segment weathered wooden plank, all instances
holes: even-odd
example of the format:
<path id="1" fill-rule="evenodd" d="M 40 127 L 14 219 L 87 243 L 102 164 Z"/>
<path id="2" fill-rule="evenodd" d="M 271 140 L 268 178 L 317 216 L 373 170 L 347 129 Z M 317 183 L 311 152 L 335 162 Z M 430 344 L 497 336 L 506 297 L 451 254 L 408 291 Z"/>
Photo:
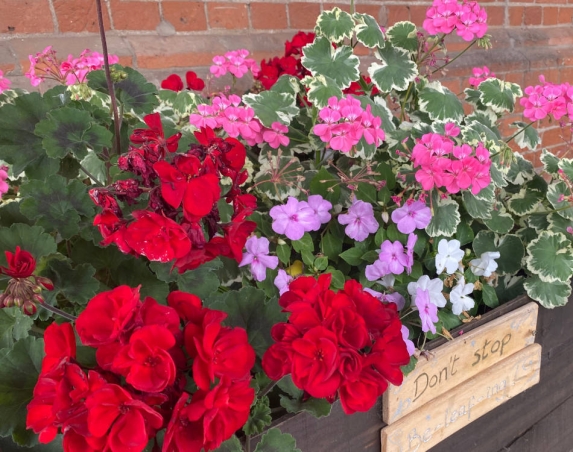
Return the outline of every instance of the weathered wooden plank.
<path id="1" fill-rule="evenodd" d="M 395 423 L 384 428 L 381 433 L 382 452 L 424 452 L 467 425 L 539 382 L 541 357 L 541 345 L 533 344 L 525 349 L 515 353 L 460 384 L 437 399 L 432 400 Z"/>
<path id="2" fill-rule="evenodd" d="M 413 372 L 408 375 L 400 387 L 391 385 L 384 395 L 383 402 L 383 420 L 390 425 L 428 402 L 446 393 L 464 381 L 533 343 L 536 329 L 538 308 L 537 303 L 529 303 L 501 317 L 487 323 L 439 347 L 432 352 L 429 359 L 420 359 Z"/>

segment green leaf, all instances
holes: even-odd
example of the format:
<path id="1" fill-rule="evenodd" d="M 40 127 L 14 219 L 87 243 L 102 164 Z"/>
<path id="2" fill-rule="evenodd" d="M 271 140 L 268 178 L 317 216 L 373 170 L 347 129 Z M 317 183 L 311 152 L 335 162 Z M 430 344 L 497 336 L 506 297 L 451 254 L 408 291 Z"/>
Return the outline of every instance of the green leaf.
<path id="1" fill-rule="evenodd" d="M 351 47 L 344 45 L 338 47 L 334 49 L 329 40 L 323 37 L 317 37 L 313 43 L 305 46 L 303 49 L 303 56 L 301 60 L 303 66 L 310 71 L 313 76 L 321 75 L 329 77 L 335 81 L 341 89 L 347 88 L 351 82 L 358 80 L 360 75 L 358 66 L 359 64 L 359 58 L 354 55 Z"/>
<path id="2" fill-rule="evenodd" d="M 231 438 L 223 442 L 215 451 L 216 452 L 243 452 L 243 449 L 241 444 L 238 438 L 234 435 Z"/>
<path id="3" fill-rule="evenodd" d="M 315 259 L 313 253 L 307 250 L 302 250 L 301 252 L 301 256 L 304 263 L 308 267 L 312 267 Z"/>
<path id="4" fill-rule="evenodd" d="M 521 88 L 516 84 L 500 80 L 496 78 L 489 78 L 479 84 L 478 89 L 480 92 L 480 100 L 482 104 L 490 108 L 496 113 L 503 113 L 507 111 L 511 112 L 513 111 L 516 99 L 523 96 Z"/>
<path id="5" fill-rule="evenodd" d="M 17 307 L 12 307 L 10 308 L 4 308 L 0 310 L 0 349 L 5 348 L 12 348 L 15 342 L 28 336 L 28 333 L 33 324 L 33 321 L 30 317 L 23 314 L 21 308 Z"/>
<path id="6" fill-rule="evenodd" d="M 289 93 L 282 93 L 270 90 L 264 91 L 258 94 L 247 94 L 243 96 L 243 102 L 254 110 L 256 116 L 264 126 L 270 128 L 273 122 L 278 122 L 285 125 L 289 125 L 291 121 L 298 113 L 299 109 L 296 105 L 296 100 L 295 96 Z"/>
<path id="7" fill-rule="evenodd" d="M 191 91 L 183 90 L 178 93 L 174 101 L 173 106 L 174 110 L 181 116 L 188 116 L 196 109 L 197 105 L 202 103 L 205 101 L 199 95 Z"/>
<path id="8" fill-rule="evenodd" d="M 343 288 L 346 280 L 344 274 L 339 270 L 337 270 L 332 267 L 328 267 L 325 273 L 327 273 L 331 274 L 332 278 L 331 283 L 331 288 L 335 290 Z"/>
<path id="9" fill-rule="evenodd" d="M 232 291 L 221 294 L 214 295 L 204 300 L 205 307 L 221 310 L 229 314 L 225 321 L 225 325 L 236 326 L 243 328 L 247 331 L 249 342 L 253 347 L 258 356 L 261 357 L 268 348 L 274 342 L 270 335 L 270 331 L 273 325 L 280 322 L 286 321 L 286 317 L 278 303 L 276 297 L 267 301 L 264 291 L 255 288 L 250 286 L 247 286 L 238 291 Z"/>
<path id="10" fill-rule="evenodd" d="M 316 32 L 333 42 L 339 42 L 346 38 L 350 39 L 353 36 L 354 22 L 351 15 L 337 7 L 335 7 L 331 10 L 322 12 L 317 19 L 316 28 Z"/>
<path id="11" fill-rule="evenodd" d="M 495 308 L 499 305 L 499 301 L 495 289 L 491 286 L 487 284 L 482 284 L 482 298 L 485 305 L 491 308 Z"/>
<path id="12" fill-rule="evenodd" d="M 343 94 L 342 90 L 334 79 L 324 75 L 317 75 L 313 77 L 308 76 L 302 79 L 301 82 L 308 90 L 306 94 L 311 102 L 319 108 L 323 108 L 328 105 L 328 101 L 331 97 L 342 98 Z"/>
<path id="13" fill-rule="evenodd" d="M 353 247 L 341 253 L 340 257 L 349 264 L 354 266 L 358 266 L 362 262 L 361 258 L 365 251 L 361 248 Z"/>
<path id="14" fill-rule="evenodd" d="M 541 155 L 540 159 L 544 166 L 544 170 L 549 173 L 554 175 L 557 174 L 559 167 L 559 163 L 560 159 L 546 149 L 543 149 Z"/>
<path id="15" fill-rule="evenodd" d="M 488 140 L 493 141 L 497 141 L 499 137 L 496 134 L 491 128 L 479 122 L 475 121 L 468 121 L 464 127 L 462 127 L 461 131 L 464 144 L 465 143 L 470 144 L 475 146 L 480 142 L 484 142 Z"/>
<path id="16" fill-rule="evenodd" d="M 311 397 L 304 401 L 301 400 L 302 396 L 302 390 L 301 393 L 301 398 L 295 399 L 290 398 L 284 395 L 280 395 L 280 404 L 290 413 L 298 413 L 303 411 L 307 411 L 317 418 L 324 417 L 330 415 L 331 409 L 331 404 L 324 399 L 319 399 Z"/>
<path id="17" fill-rule="evenodd" d="M 460 122 L 464 115 L 463 105 L 456 95 L 447 88 L 443 86 L 438 82 L 432 82 L 419 91 L 419 104 L 420 110 L 427 113 L 432 120 L 436 120 Z"/>
<path id="18" fill-rule="evenodd" d="M 121 66 L 116 64 L 111 67 L 112 70 L 126 73 L 128 77 L 113 84 L 119 102 L 124 105 L 124 110 L 128 112 L 132 111 L 137 114 L 147 114 L 153 111 L 158 104 L 157 93 L 157 88 L 153 84 L 148 82 L 142 74 L 131 68 Z M 108 94 L 106 78 L 103 70 L 91 71 L 87 76 L 89 88 Z"/>
<path id="19" fill-rule="evenodd" d="M 261 160 L 261 166 L 259 171 L 255 176 L 254 180 L 257 185 L 257 190 L 273 200 L 280 201 L 286 200 L 290 196 L 296 197 L 300 192 L 300 184 L 299 180 L 303 171 L 303 168 L 298 158 L 294 157 L 280 156 L 270 156 L 270 160 L 265 156 Z"/>
<path id="20" fill-rule="evenodd" d="M 26 429 L 27 406 L 33 396 L 33 390 L 36 384 L 41 368 L 41 363 L 44 355 L 43 348 L 43 340 L 39 340 L 32 337 L 27 337 L 15 343 L 14 348 L 0 350 L 0 420 L 0 436 L 5 437 L 11 435 L 16 442 L 22 445 L 32 445 L 37 436 L 30 430 Z"/>
<path id="21" fill-rule="evenodd" d="M 288 264 L 290 261 L 291 253 L 292 249 L 289 245 L 285 244 L 286 245 L 278 245 L 276 249 L 276 254 L 280 261 L 284 264 Z"/>
<path id="22" fill-rule="evenodd" d="M 87 155 L 80 162 L 83 168 L 88 171 L 91 175 L 95 177 L 95 180 L 90 178 L 93 183 L 98 183 L 104 186 L 107 182 L 107 178 L 105 162 L 98 157 L 96 153 L 92 151 L 88 151 Z M 82 177 L 87 176 L 82 171 L 81 173 Z"/>
<path id="23" fill-rule="evenodd" d="M 104 127 L 97 124 L 89 112 L 68 107 L 64 107 L 47 113 L 47 118 L 41 121 L 36 125 L 35 134 L 43 138 L 42 144 L 49 157 L 60 159 L 71 153 L 80 160 L 86 156 L 88 147 L 96 152 L 100 152 L 105 148 L 111 148 L 112 133 Z"/>
<path id="24" fill-rule="evenodd" d="M 499 210 L 491 210 L 491 219 L 484 219 L 483 221 L 486 226 L 491 230 L 499 234 L 506 234 L 510 232 L 514 225 L 514 222 L 512 216 L 506 212 L 505 208 L 501 207 L 500 206 Z"/>
<path id="25" fill-rule="evenodd" d="M 539 302 L 544 307 L 548 309 L 566 305 L 571 294 L 571 287 L 570 283 L 556 282 L 548 282 L 541 280 L 539 276 L 533 276 L 526 279 L 524 285 L 528 296 L 532 299 Z"/>
<path id="26" fill-rule="evenodd" d="M 472 242 L 474 238 L 474 233 L 470 226 L 467 222 L 461 221 L 458 226 L 456 231 L 455 238 L 460 242 L 460 246 L 466 245 Z"/>
<path id="27" fill-rule="evenodd" d="M 305 232 L 305 233 L 301 239 L 294 241 L 292 241 L 292 245 L 295 251 L 300 253 L 301 251 L 306 250 L 312 252 L 314 251 L 314 243 L 312 238 L 309 233 Z"/>
<path id="28" fill-rule="evenodd" d="M 536 174 L 534 169 L 532 163 L 527 160 L 517 153 L 513 155 L 513 160 L 507 173 L 505 177 L 510 183 L 517 185 L 523 185 L 534 178 Z"/>
<path id="29" fill-rule="evenodd" d="M 564 181 L 559 181 L 553 183 L 548 187 L 547 198 L 550 203 L 560 216 L 568 219 L 573 220 L 573 208 L 567 199 L 572 194 Z"/>
<path id="30" fill-rule="evenodd" d="M 219 260 L 214 260 L 207 263 L 203 264 L 198 268 L 193 270 L 189 270 L 182 274 L 178 274 L 177 283 L 179 290 L 194 294 L 203 299 L 209 296 L 217 291 L 220 285 L 218 274 L 219 269 L 223 266 L 222 262 Z"/>
<path id="31" fill-rule="evenodd" d="M 486 230 L 482 230 L 476 236 L 473 242 L 472 246 L 475 253 L 478 257 L 485 252 L 500 252 L 500 258 L 496 260 L 499 268 L 495 271 L 499 274 L 512 274 L 518 272 L 522 267 L 521 262 L 525 253 L 523 244 L 517 235 L 509 234 L 500 237 L 493 232 Z"/>
<path id="32" fill-rule="evenodd" d="M 133 287 L 142 286 L 140 291 L 142 299 L 148 296 L 152 297 L 160 303 L 164 303 L 164 301 L 167 297 L 169 290 L 168 284 L 159 280 L 154 273 L 150 270 L 145 262 L 141 259 L 130 257 L 129 259 L 121 263 L 113 274 L 114 280 L 120 285 L 124 284 Z"/>
<path id="33" fill-rule="evenodd" d="M 13 104 L 5 104 L 0 109 L 0 151 L 1 159 L 12 166 L 12 172 L 17 175 L 24 171 L 29 178 L 44 179 L 56 173 L 59 168 L 59 160 L 49 158 L 42 146 L 42 139 L 33 133 L 37 123 L 45 118 L 47 113 L 53 108 L 63 105 L 60 100 L 51 98 L 48 93 L 43 97 L 38 93 L 33 93 L 16 97 Z"/>
<path id="34" fill-rule="evenodd" d="M 418 74 L 417 66 L 410 58 L 409 54 L 387 42 L 383 48 L 379 48 L 375 53 L 376 57 L 382 62 L 380 63 L 375 62 L 368 68 L 368 72 L 373 82 L 381 92 L 387 93 L 393 90 L 404 91 L 411 81 L 412 83 Z"/>
<path id="35" fill-rule="evenodd" d="M 29 218 L 37 220 L 36 224 L 48 231 L 57 231 L 63 238 L 68 239 L 79 232 L 80 215 L 92 218 L 94 207 L 87 193 L 87 186 L 77 179 L 69 182 L 63 177 L 55 175 L 45 181 L 31 180 L 21 187 L 21 193 L 24 199 L 21 204 L 21 212 Z"/>
<path id="36" fill-rule="evenodd" d="M 481 219 L 487 219 L 491 218 L 491 213 L 493 209 L 494 199 L 493 190 L 486 195 L 482 196 L 480 191 L 479 197 L 466 190 L 462 192 L 462 198 L 465 209 L 472 218 Z M 491 193 L 491 196 L 488 195 Z"/>
<path id="37" fill-rule="evenodd" d="M 79 239 L 73 243 L 71 257 L 74 263 L 78 264 L 87 263 L 91 264 L 96 270 L 107 269 L 111 271 L 115 270 L 121 263 L 129 258 L 128 256 L 120 252 L 116 246 L 108 246 L 104 248 L 95 245 L 91 242 Z"/>
<path id="38" fill-rule="evenodd" d="M 49 296 L 49 300 L 55 300 L 56 294 L 61 294 L 69 301 L 74 304 L 85 305 L 97 292 L 100 286 L 99 281 L 94 278 L 96 270 L 90 263 L 79 264 L 72 269 L 70 260 L 50 259 L 48 262 L 48 267 L 42 273 L 42 275 L 51 279 L 54 284 L 54 290 L 50 292 L 44 292 L 44 296 Z"/>
<path id="39" fill-rule="evenodd" d="M 255 435 L 261 433 L 265 427 L 271 424 L 272 420 L 271 414 L 271 410 L 269 406 L 269 399 L 266 395 L 265 397 L 257 398 L 255 404 L 251 408 L 250 415 L 246 423 L 242 428 L 246 435 Z"/>
<path id="40" fill-rule="evenodd" d="M 406 21 L 402 21 L 396 23 L 387 30 L 386 33 L 391 43 L 396 47 L 410 53 L 415 53 L 418 49 L 418 38 L 417 33 L 418 33 L 416 25 L 411 22 Z M 378 46 L 382 48 L 382 45 Z"/>
<path id="41" fill-rule="evenodd" d="M 328 263 L 329 263 L 328 257 L 324 256 L 318 256 L 314 261 L 313 265 L 316 270 L 320 271 L 324 270 L 328 267 Z"/>
<path id="42" fill-rule="evenodd" d="M 294 437 L 289 434 L 282 434 L 278 428 L 272 428 L 263 435 L 254 452 L 301 452 L 300 449 L 296 448 L 296 442 Z"/>
<path id="43" fill-rule="evenodd" d="M 323 254 L 325 254 L 331 261 L 337 262 L 342 251 L 342 240 L 329 232 L 328 232 L 323 235 L 320 245 L 320 248 Z"/>
<path id="44" fill-rule="evenodd" d="M 21 223 L 17 223 L 8 228 L 4 227 L 0 228 L 0 265 L 7 265 L 5 255 L 5 251 L 15 252 L 16 246 L 31 253 L 36 260 L 56 252 L 57 246 L 54 238 L 45 232 L 43 228 L 38 226 L 31 226 Z"/>
<path id="45" fill-rule="evenodd" d="M 573 227 L 573 220 L 569 220 L 562 217 L 556 213 L 551 213 L 547 216 L 548 222 L 549 220 L 549 225 L 547 229 L 552 232 L 558 232 L 564 234 L 565 236 L 569 236 L 568 228 Z M 534 238 L 538 238 L 536 233 Z"/>
<path id="46" fill-rule="evenodd" d="M 573 160 L 571 159 L 565 158 L 561 158 L 558 164 L 558 168 L 562 170 L 565 175 L 569 180 L 573 180 Z"/>
<path id="47" fill-rule="evenodd" d="M 277 92 L 286 92 L 291 94 L 295 96 L 301 91 L 300 83 L 299 79 L 291 75 L 283 74 L 278 79 L 273 85 L 271 90 Z"/>
<path id="48" fill-rule="evenodd" d="M 507 207 L 509 211 L 520 217 L 528 215 L 536 211 L 540 201 L 543 201 L 543 195 L 537 191 L 525 188 L 523 188 L 516 194 L 512 195 L 510 199 L 507 202 Z"/>
<path id="49" fill-rule="evenodd" d="M 310 188 L 311 194 L 317 194 L 334 204 L 340 199 L 340 186 L 338 177 L 331 174 L 325 167 L 321 167 L 317 174 L 313 178 L 310 183 Z"/>
<path id="50" fill-rule="evenodd" d="M 523 122 L 518 121 L 511 124 L 511 126 L 522 130 L 522 132 L 518 133 L 513 139 L 521 149 L 527 148 L 533 150 L 540 144 L 541 140 L 537 131 L 534 127 L 529 126 Z"/>
<path id="51" fill-rule="evenodd" d="M 410 362 L 406 365 L 405 366 L 401 366 L 401 370 L 404 375 L 405 376 L 412 372 L 414 369 L 418 361 L 416 357 L 415 356 L 411 356 L 410 358 Z"/>
<path id="52" fill-rule="evenodd" d="M 450 237 L 455 234 L 456 230 L 461 218 L 459 211 L 459 206 L 457 202 L 450 199 L 441 199 L 437 193 L 433 191 L 432 195 L 433 203 L 433 214 L 432 219 L 429 224 L 425 229 L 430 237 L 437 237 L 439 236 Z"/>
<path id="53" fill-rule="evenodd" d="M 550 283 L 559 281 L 565 283 L 570 283 L 570 279 L 573 274 L 573 250 L 570 242 L 564 234 L 542 231 L 538 238 L 529 243 L 527 247 L 528 255 L 526 259 L 526 263 L 528 270 L 537 275 L 542 281 Z"/>
<path id="54" fill-rule="evenodd" d="M 356 25 L 354 29 L 356 33 L 356 37 L 359 42 L 368 48 L 383 47 L 385 43 L 384 35 L 382 32 L 380 27 L 375 18 L 367 14 L 354 13 L 353 17 L 356 23 Z"/>

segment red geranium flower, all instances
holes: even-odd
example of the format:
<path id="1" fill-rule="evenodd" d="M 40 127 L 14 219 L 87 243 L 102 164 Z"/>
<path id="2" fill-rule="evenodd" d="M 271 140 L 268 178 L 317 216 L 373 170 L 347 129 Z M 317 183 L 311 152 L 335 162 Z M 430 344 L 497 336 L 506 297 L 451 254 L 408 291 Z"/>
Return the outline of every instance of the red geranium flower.
<path id="1" fill-rule="evenodd" d="M 32 275 L 36 267 L 36 262 L 32 254 L 24 250 L 21 250 L 20 246 L 16 246 L 15 252 L 5 251 L 6 261 L 7 259 L 8 267 L 0 266 L 0 274 L 4 274 L 13 278 L 26 278 Z"/>
<path id="2" fill-rule="evenodd" d="M 44 333 L 44 345 L 45 355 L 42 364 L 42 374 L 48 372 L 59 365 L 63 360 L 68 361 L 76 358 L 76 344 L 74 332 L 71 324 L 67 323 L 57 324 L 52 322 L 46 329 Z"/>
<path id="3" fill-rule="evenodd" d="M 181 91 L 184 87 L 183 82 L 180 76 L 176 74 L 171 74 L 165 79 L 161 82 L 161 88 L 177 92 Z"/>
<path id="4" fill-rule="evenodd" d="M 140 144 L 147 144 L 163 152 L 166 150 L 172 153 L 177 150 L 179 141 L 182 135 L 180 132 L 166 139 L 165 138 L 163 128 L 161 121 L 161 117 L 159 113 L 154 113 L 145 116 L 144 121 L 150 129 L 135 129 L 130 138 L 133 143 Z"/>
<path id="5" fill-rule="evenodd" d="M 201 91 L 205 88 L 205 84 L 203 80 L 202 79 L 198 77 L 196 73 L 192 71 L 187 71 L 186 76 L 187 88 L 190 90 Z"/>
<path id="6" fill-rule="evenodd" d="M 177 222 L 158 214 L 143 210 L 138 210 L 131 213 L 137 219 L 128 226 L 124 236 L 126 243 L 136 252 L 141 255 L 145 256 L 152 261 L 168 262 L 176 258 L 182 257 L 190 251 L 191 247 L 191 243 L 184 229 Z"/>

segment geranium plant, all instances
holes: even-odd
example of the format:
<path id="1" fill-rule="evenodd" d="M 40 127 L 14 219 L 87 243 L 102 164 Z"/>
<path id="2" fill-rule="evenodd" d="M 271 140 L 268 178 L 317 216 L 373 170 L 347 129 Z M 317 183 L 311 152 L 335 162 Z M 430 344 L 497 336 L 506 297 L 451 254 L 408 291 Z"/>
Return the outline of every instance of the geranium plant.
<path id="1" fill-rule="evenodd" d="M 61 84 L 42 93 L 11 90 L 0 72 L 0 224 L 0 285 L 0 434 L 28 446 L 59 441 L 64 451 L 297 451 L 294 437 L 269 427 L 277 415 L 306 411 L 325 417 L 336 399 L 347 414 L 370 410 L 389 384 L 399 385 L 428 341 L 525 292 L 548 309 L 566 304 L 573 272 L 573 162 L 542 151 L 543 175 L 515 150 L 541 145 L 533 122 L 548 116 L 569 128 L 573 117 L 573 86 L 546 82 L 525 89 L 499 79 L 486 67 L 473 69 L 463 93 L 453 93 L 439 82 L 452 60 L 445 49 L 449 34 L 456 33 L 471 46 L 489 47 L 485 10 L 478 3 L 435 0 L 420 31 L 412 22 L 399 22 L 383 30 L 372 16 L 335 9 L 320 14 L 314 33 L 299 33 L 285 45 L 285 55 L 257 64 L 243 48 L 215 57 L 206 83 L 193 72 L 167 77 L 159 90 L 134 69 L 113 64 L 116 59 L 88 51 L 61 62 L 50 47 L 31 58 L 30 80 L 35 87 L 49 77 Z M 235 79 L 253 75 L 253 88 L 247 93 L 216 89 L 217 79 L 229 72 Z M 529 123 L 516 122 L 514 134 L 505 137 L 498 125 L 519 99 Z M 359 44 L 371 50 L 364 75 L 354 48 Z"/>

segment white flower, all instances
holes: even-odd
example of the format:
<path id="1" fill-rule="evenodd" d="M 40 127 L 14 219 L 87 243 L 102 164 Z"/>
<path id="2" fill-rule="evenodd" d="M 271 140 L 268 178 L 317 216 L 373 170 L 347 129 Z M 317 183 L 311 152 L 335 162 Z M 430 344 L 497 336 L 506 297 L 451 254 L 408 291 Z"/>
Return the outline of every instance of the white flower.
<path id="1" fill-rule="evenodd" d="M 450 300 L 452 304 L 452 311 L 454 315 L 459 315 L 463 312 L 473 308 L 475 303 L 473 299 L 467 296 L 473 292 L 474 288 L 474 284 L 465 284 L 465 280 L 463 276 L 458 280 L 458 284 L 454 287 L 450 293 Z"/>
<path id="2" fill-rule="evenodd" d="M 448 241 L 445 239 L 441 239 L 438 245 L 438 253 L 435 258 L 435 262 L 437 274 L 443 273 L 444 267 L 448 274 L 453 274 L 458 269 L 459 263 L 462 259 L 465 253 L 460 248 L 460 242 L 457 240 L 452 240 Z"/>
<path id="3" fill-rule="evenodd" d="M 470 268 L 473 273 L 477 276 L 482 276 L 489 277 L 497 269 L 498 265 L 494 259 L 498 259 L 500 256 L 500 252 L 483 252 L 479 258 L 470 261 Z"/>
<path id="4" fill-rule="evenodd" d="M 408 284 L 408 291 L 412 298 L 413 302 L 415 302 L 416 293 L 418 288 L 429 292 L 430 302 L 440 308 L 445 306 L 447 302 L 442 292 L 443 288 L 443 281 L 438 278 L 430 280 L 429 276 L 424 275 L 419 278 L 417 282 L 412 282 Z"/>

